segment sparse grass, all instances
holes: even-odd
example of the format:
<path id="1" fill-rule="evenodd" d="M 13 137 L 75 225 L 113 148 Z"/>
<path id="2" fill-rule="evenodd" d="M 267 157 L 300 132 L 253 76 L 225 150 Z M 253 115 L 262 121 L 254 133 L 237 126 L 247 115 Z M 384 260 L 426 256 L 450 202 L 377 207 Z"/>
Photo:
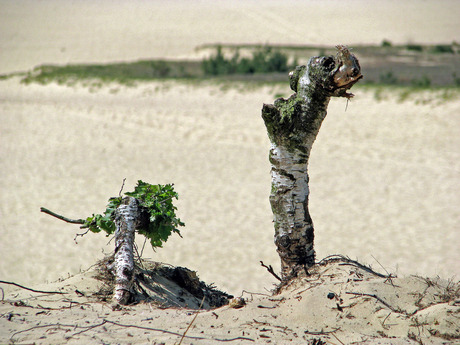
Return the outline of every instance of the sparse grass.
<path id="1" fill-rule="evenodd" d="M 210 45 L 200 47 L 196 49 L 215 49 L 215 54 L 209 58 L 202 61 L 143 60 L 139 61 L 102 64 L 42 65 L 28 72 L 0 75 L 0 80 L 16 76 L 22 77 L 22 83 L 34 83 L 47 84 L 52 82 L 65 85 L 81 84 L 95 91 L 108 83 L 114 83 L 131 86 L 143 81 L 160 80 L 177 80 L 188 83 L 198 83 L 211 80 L 220 83 L 243 83 L 249 87 L 271 84 L 286 83 L 288 79 L 288 72 L 300 59 L 302 64 L 311 56 L 322 54 L 335 54 L 335 47 L 274 45 L 269 46 L 244 44 Z M 395 65 L 387 60 L 388 55 L 406 57 L 409 49 L 411 56 L 417 53 L 417 61 L 431 55 L 430 59 L 435 59 L 440 53 L 453 51 L 454 45 L 436 45 L 424 46 L 411 44 L 403 45 L 394 45 L 385 39 L 380 46 L 356 46 L 353 51 L 358 56 L 380 59 L 383 64 L 376 67 L 363 65 L 364 80 L 358 86 L 365 86 L 373 89 L 377 100 L 384 98 L 388 88 L 397 90 L 400 102 L 410 98 L 419 91 L 432 90 L 438 91 L 441 100 L 451 100 L 457 97 L 460 86 L 460 78 L 449 68 L 428 69 L 413 63 L 405 65 Z M 444 54 L 443 63 L 449 65 L 456 56 Z M 239 52 L 245 50 L 245 55 L 240 56 Z"/>
<path id="2" fill-rule="evenodd" d="M 198 63 L 189 61 L 181 63 L 171 61 L 159 60 L 146 60 L 133 62 L 104 64 L 80 64 L 60 66 L 58 65 L 44 65 L 37 67 L 30 72 L 21 81 L 27 84 L 33 82 L 44 84 L 55 82 L 59 84 L 70 84 L 76 81 L 82 81 L 94 79 L 104 82 L 116 82 L 129 85 L 136 81 L 141 81 L 170 78 L 191 78 L 201 76 L 196 74 L 197 67 Z"/>

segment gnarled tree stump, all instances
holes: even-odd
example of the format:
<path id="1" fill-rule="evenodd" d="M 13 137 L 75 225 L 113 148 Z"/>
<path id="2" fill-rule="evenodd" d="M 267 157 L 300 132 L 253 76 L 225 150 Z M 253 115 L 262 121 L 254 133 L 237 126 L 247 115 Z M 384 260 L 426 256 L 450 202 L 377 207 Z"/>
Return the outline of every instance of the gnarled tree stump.
<path id="1" fill-rule="evenodd" d="M 309 182 L 307 167 L 311 149 L 327 112 L 327 107 L 332 96 L 350 98 L 354 95 L 346 92 L 362 77 L 359 63 L 356 57 L 344 46 L 337 46 L 338 52 L 336 56 L 323 56 L 311 58 L 306 66 L 298 66 L 290 75 L 290 88 L 296 92 L 287 99 L 279 98 L 273 104 L 263 104 L 262 117 L 265 123 L 271 143 L 271 147 L 269 157 L 271 165 L 272 186 L 271 190 L 270 201 L 274 216 L 275 240 L 277 251 L 281 259 L 282 277 L 285 281 L 296 276 L 299 271 L 314 265 L 315 260 L 313 223 L 308 210 Z"/>

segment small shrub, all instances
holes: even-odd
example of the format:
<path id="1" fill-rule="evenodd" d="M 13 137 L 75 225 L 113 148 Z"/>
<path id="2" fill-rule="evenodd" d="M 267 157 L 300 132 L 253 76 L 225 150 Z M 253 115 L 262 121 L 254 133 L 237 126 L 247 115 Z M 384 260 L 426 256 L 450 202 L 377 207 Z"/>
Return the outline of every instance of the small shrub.
<path id="1" fill-rule="evenodd" d="M 391 47 L 392 45 L 392 43 L 391 42 L 387 40 L 383 40 L 381 44 L 381 47 Z"/>
<path id="2" fill-rule="evenodd" d="M 255 51 L 251 58 L 240 58 L 240 57 L 237 51 L 230 59 L 226 58 L 222 52 L 222 47 L 218 46 L 217 49 L 216 54 L 208 59 L 204 59 L 202 63 L 203 72 L 208 75 L 224 75 L 237 73 L 242 74 L 264 73 L 279 72 L 285 72 L 289 70 L 288 61 L 288 57 L 281 52 L 272 50 L 272 48 L 268 47 Z"/>
<path id="3" fill-rule="evenodd" d="M 435 45 L 431 50 L 431 52 L 436 53 L 452 53 L 453 55 L 454 51 L 452 45 Z"/>
<path id="4" fill-rule="evenodd" d="M 423 49 L 422 45 L 416 44 L 408 44 L 407 43 L 406 48 L 409 50 L 413 51 L 422 52 L 423 50 Z"/>
<path id="5" fill-rule="evenodd" d="M 422 88 L 427 88 L 431 86 L 431 81 L 429 77 L 425 75 L 418 79 L 412 79 L 411 81 L 411 85 L 415 87 Z"/>

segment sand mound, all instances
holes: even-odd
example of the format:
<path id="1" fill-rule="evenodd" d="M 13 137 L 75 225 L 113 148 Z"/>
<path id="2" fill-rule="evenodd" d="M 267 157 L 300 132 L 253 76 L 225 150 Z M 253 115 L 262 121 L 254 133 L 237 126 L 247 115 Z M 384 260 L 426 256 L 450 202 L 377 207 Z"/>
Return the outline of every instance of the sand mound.
<path id="1" fill-rule="evenodd" d="M 304 276 L 277 288 L 276 292 L 268 294 L 243 292 L 244 306 L 232 304 L 213 309 L 210 294 L 225 299 L 229 296 L 212 288 L 206 292 L 207 285 L 199 281 L 192 271 L 154 263 L 146 263 L 137 273 L 144 295 L 132 305 L 114 311 L 107 302 L 108 279 L 100 264 L 91 270 L 55 283 L 37 287 L 36 290 L 59 291 L 53 294 L 38 293 L 23 289 L 9 294 L 0 304 L 0 341 L 34 342 L 38 344 L 75 343 L 95 344 L 100 343 L 178 343 L 184 334 L 183 344 L 231 342 L 235 344 L 257 343 L 296 344 L 437 344 L 452 343 L 460 339 L 458 322 L 460 311 L 460 286 L 458 282 L 412 276 L 403 278 L 378 273 L 367 267 L 342 256 L 333 256 L 321 261 Z M 200 296 L 206 296 L 208 310 L 196 311 Z M 195 292 L 188 286 L 183 281 L 195 286 Z M 201 295 L 196 290 L 201 289 Z"/>

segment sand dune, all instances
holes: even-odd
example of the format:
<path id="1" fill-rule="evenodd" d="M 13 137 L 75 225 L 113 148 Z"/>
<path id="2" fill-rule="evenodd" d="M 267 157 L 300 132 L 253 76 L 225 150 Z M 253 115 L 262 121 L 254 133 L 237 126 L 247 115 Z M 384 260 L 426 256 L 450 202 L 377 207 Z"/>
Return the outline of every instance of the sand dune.
<path id="1" fill-rule="evenodd" d="M 162 57 L 175 58 L 195 55 L 194 49 L 199 45 L 212 43 L 307 44 L 334 46 L 338 44 L 379 44 L 385 39 L 395 43 L 449 43 L 460 38 L 458 19 L 460 4 L 457 0 L 403 1 L 370 1 L 364 0 L 342 1 L 331 0 L 323 1 L 273 1 L 240 0 L 234 1 L 147 1 L 137 0 L 128 2 L 106 0 L 82 3 L 51 0 L 37 2 L 33 0 L 15 1 L 0 0 L 0 73 L 29 69 L 36 65 L 45 63 L 106 62 Z"/>
<path id="2" fill-rule="evenodd" d="M 0 341 L 8 341 L 13 334 L 19 340 L 51 343 L 150 342 L 157 340 L 175 344 L 195 314 L 187 310 L 154 310 L 148 303 L 115 313 L 106 305 L 88 299 L 76 301 L 75 289 L 95 288 L 86 273 L 77 274 L 114 249 L 112 241 L 100 233 L 74 238 L 79 229 L 38 212 L 41 205 L 74 219 L 103 211 L 108 197 L 118 195 L 123 179 L 127 179 L 124 191 L 130 191 L 139 179 L 152 183 L 174 183 L 179 196 L 178 215 L 186 224 L 182 239 L 176 236 L 155 253 L 146 245 L 144 257 L 197 270 L 201 279 L 237 296 L 242 294 L 250 303 L 240 310 L 225 308 L 199 315 L 184 344 L 230 338 L 245 337 L 258 341 L 304 342 L 323 326 L 338 325 L 345 330 L 335 334 L 345 342 L 411 344 L 423 338 L 424 343 L 441 344 L 440 334 L 458 337 L 458 331 L 446 323 L 458 310 L 458 304 L 444 301 L 422 311 L 415 317 L 403 317 L 372 299 L 359 298 L 360 304 L 345 317 L 325 296 L 328 289 L 339 295 L 361 284 L 348 280 L 360 274 L 336 266 L 334 277 L 317 288 L 311 281 L 302 283 L 315 288 L 303 295 L 294 288 L 284 292 L 284 302 L 246 292 L 266 293 L 276 281 L 259 264 L 260 259 L 280 270 L 273 240 L 272 216 L 268 201 L 270 186 L 267 134 L 260 116 L 261 105 L 290 94 L 288 85 L 255 86 L 236 83 L 154 81 L 130 87 L 115 84 L 22 85 L 17 77 L 0 80 L 0 185 L 0 279 L 45 289 L 67 289 L 64 299 L 32 294 L 1 284 L 7 300 L 1 303 Z M 310 159 L 310 211 L 315 224 L 317 258 L 338 252 L 398 275 L 406 293 L 398 295 L 384 280 L 366 276 L 362 292 L 377 293 L 402 308 L 414 306 L 414 291 L 431 293 L 424 282 L 407 274 L 459 276 L 460 172 L 460 97 L 458 91 L 425 91 L 402 98 L 400 92 L 355 87 L 356 98 L 347 105 L 345 100 L 333 99 Z M 155 58 L 200 58 L 194 47 L 215 42 L 232 43 L 311 44 L 332 46 L 338 44 L 380 44 L 384 38 L 394 43 L 450 43 L 459 38 L 459 1 L 263 1 L 141 1 L 113 1 L 81 2 L 0 0 L 0 74 L 27 70 L 44 63 L 108 62 Z M 101 324 L 101 317 L 122 324 L 148 324 L 176 334 L 145 330 L 138 331 L 114 324 Z M 26 333 L 20 331 L 40 324 L 45 326 Z M 322 338 L 335 344 L 332 334 Z M 376 339 L 384 335 L 400 337 Z"/>
<path id="3" fill-rule="evenodd" d="M 35 287 L 40 291 L 20 290 L 8 295 L 0 304 L 0 312 L 5 316 L 0 321 L 0 342 L 32 342 L 40 344 L 98 344 L 103 343 L 134 344 L 220 344 L 225 341 L 234 344 L 358 344 L 426 344 L 437 345 L 453 343 L 460 335 L 459 329 L 455 325 L 458 319 L 458 285 L 439 279 L 427 279 L 419 277 L 397 278 L 386 277 L 355 262 L 338 257 L 332 257 L 310 270 L 310 275 L 297 280 L 284 287 L 276 294 L 244 292 L 226 306 L 209 310 L 196 310 L 201 299 L 171 281 L 167 281 L 151 271 L 152 276 L 146 270 L 141 284 L 146 288 L 154 286 L 149 292 L 157 291 L 151 303 L 141 303 L 113 310 L 108 303 L 101 301 L 101 297 L 106 295 L 107 281 L 101 281 L 100 272 L 94 268 L 70 278 L 42 287 Z M 190 305 L 188 309 L 170 307 L 184 302 Z M 161 298 L 163 306 L 159 308 L 157 298 Z M 163 288 L 168 288 L 174 295 L 168 294 Z M 59 293 L 44 293 L 51 290 Z M 146 285 L 144 279 L 148 279 L 150 283 Z"/>
<path id="4" fill-rule="evenodd" d="M 233 293 L 246 289 L 259 291 L 270 287 L 273 280 L 259 264 L 260 260 L 278 267 L 278 259 L 273 242 L 272 216 L 268 201 L 270 185 L 267 136 L 260 114 L 261 104 L 273 101 L 275 94 L 290 94 L 287 86 L 264 86 L 246 90 L 244 84 L 230 84 L 159 82 L 140 84 L 136 87 L 109 85 L 100 88 L 57 86 L 21 85 L 16 78 L 1 82 L 1 188 L 5 202 L 1 203 L 2 225 L 1 251 L 5 254 L 0 264 L 0 276 L 21 283 L 49 281 L 89 266 L 102 256 L 101 249 L 109 253 L 113 246 L 103 234 L 91 234 L 73 241 L 77 228 L 40 213 L 38 207 L 43 206 L 74 219 L 103 211 L 107 198 L 118 194 L 124 177 L 128 179 L 124 191 L 130 191 L 138 179 L 154 183 L 174 183 L 179 194 L 178 214 L 186 224 L 182 239 L 177 236 L 155 253 L 146 247 L 145 255 L 153 259 L 198 270 L 203 279 Z M 449 276 L 458 274 L 459 166 L 459 138 L 457 134 L 460 110 L 459 100 L 441 101 L 438 94 L 429 93 L 416 95 L 414 100 L 398 101 L 397 94 L 389 94 L 387 99 L 376 101 L 373 91 L 357 90 L 355 99 L 346 107 L 346 100 L 335 99 L 331 102 L 328 115 L 313 150 L 310 165 L 311 191 L 310 207 L 316 230 L 316 245 L 319 258 L 335 253 L 341 253 L 377 266 L 377 260 L 389 270 L 404 274 L 413 273 Z"/>

